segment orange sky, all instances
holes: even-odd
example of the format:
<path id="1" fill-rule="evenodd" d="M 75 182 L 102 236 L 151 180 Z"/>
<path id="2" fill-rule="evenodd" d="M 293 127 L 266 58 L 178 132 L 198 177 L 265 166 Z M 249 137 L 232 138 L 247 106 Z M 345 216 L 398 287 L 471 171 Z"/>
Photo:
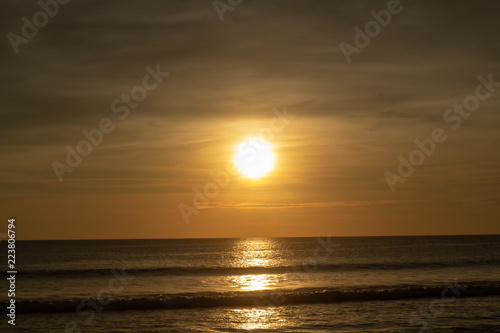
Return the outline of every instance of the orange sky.
<path id="1" fill-rule="evenodd" d="M 8 39 L 3 40 L 1 126 L 0 210 L 5 219 L 16 216 L 18 239 L 159 238 L 415 235 L 500 233 L 499 215 L 500 159 L 495 149 L 500 142 L 499 123 L 500 92 L 495 90 L 455 129 L 442 117 L 446 110 L 475 94 L 479 76 L 500 82 L 498 30 L 493 3 L 475 4 L 474 11 L 464 4 L 411 3 L 348 64 L 338 44 L 353 43 L 354 28 L 371 20 L 370 11 L 385 9 L 386 2 L 357 3 L 347 2 L 299 1 L 288 4 L 272 1 L 244 2 L 221 22 L 211 3 L 189 2 L 159 2 L 146 6 L 124 3 L 70 3 L 15 55 Z M 189 225 L 179 210 L 180 203 L 193 207 L 194 188 L 203 192 L 206 184 L 214 181 L 209 173 L 224 172 L 237 144 L 270 128 L 277 161 L 275 169 L 260 181 L 252 181 L 231 172 L 228 185 L 217 192 L 205 209 L 189 217 Z M 414 139 L 427 140 L 435 128 L 443 128 L 448 138 L 402 183 L 392 192 L 384 173 L 398 173 L 399 155 L 407 159 L 416 147 Z M 104 118 L 112 128 L 82 161 L 59 181 L 54 171 L 54 161 L 66 166 L 67 145 L 76 151 L 79 142 L 87 139 L 82 132 L 101 127 Z M 11 12 L 0 14 L 7 30 L 20 33 L 20 17 L 38 9 L 36 3 L 22 5 L 10 4 Z M 126 103 L 122 96 L 148 94 L 141 101 Z M 277 114 L 286 110 L 291 116 L 281 123 L 273 122 Z"/>

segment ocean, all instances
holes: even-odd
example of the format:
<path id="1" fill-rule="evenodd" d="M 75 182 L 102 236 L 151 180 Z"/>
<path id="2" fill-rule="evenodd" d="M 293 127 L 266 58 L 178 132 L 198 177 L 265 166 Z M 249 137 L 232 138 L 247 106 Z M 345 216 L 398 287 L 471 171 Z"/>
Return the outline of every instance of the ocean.
<path id="1" fill-rule="evenodd" d="M 16 246 L 16 326 L 7 324 L 8 284 L 4 282 L 0 300 L 3 316 L 0 332 L 283 332 L 500 332 L 500 235 L 479 236 L 342 237 L 226 239 L 75 240 L 61 241 L 17 241 Z M 6 242 L 2 241 L 1 246 L 6 251 Z"/>

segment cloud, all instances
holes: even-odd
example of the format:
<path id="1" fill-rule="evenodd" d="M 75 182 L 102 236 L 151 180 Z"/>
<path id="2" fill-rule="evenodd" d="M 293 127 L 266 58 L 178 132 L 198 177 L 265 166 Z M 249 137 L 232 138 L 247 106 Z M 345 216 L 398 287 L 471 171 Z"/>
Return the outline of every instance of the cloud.
<path id="1" fill-rule="evenodd" d="M 287 208 L 315 208 L 338 207 L 357 207 L 364 206 L 389 205 L 415 203 L 423 202 L 423 200 L 369 200 L 367 201 L 346 201 L 324 202 L 315 202 L 293 203 L 279 203 L 257 202 L 244 202 L 240 203 L 220 202 L 209 202 L 204 209 L 264 209 Z"/>
<path id="2" fill-rule="evenodd" d="M 274 139 L 279 161 L 264 190 L 256 190 L 235 179 L 225 192 L 236 195 L 209 208 L 370 207 L 411 203 L 404 200 L 448 200 L 468 196 L 497 199 L 500 158 L 492 151 L 500 142 L 500 94 L 493 95 L 465 122 L 459 132 L 449 132 L 450 138 L 392 197 L 383 177 L 384 170 L 396 170 L 399 156 L 415 150 L 414 138 L 426 138 L 435 127 L 443 126 L 442 113 L 474 91 L 477 76 L 491 74 L 500 82 L 499 2 L 403 1 L 404 10 L 359 54 L 353 55 L 353 63 L 347 64 L 338 44 L 353 41 L 355 25 L 361 28 L 372 19 L 370 11 L 387 8 L 387 1 L 350 1 L 294 0 L 245 1 L 220 22 L 211 1 L 99 1 L 69 1 L 16 56 L 6 36 L 10 32 L 20 33 L 23 16 L 30 17 L 40 8 L 35 0 L 5 0 L 0 15 L 3 37 L 0 43 L 0 88 L 3 94 L 0 103 L 0 181 L 6 185 L 0 193 L 3 198 L 48 192 L 74 195 L 80 191 L 98 196 L 104 193 L 132 193 L 138 196 L 152 189 L 189 197 L 194 187 L 201 187 L 210 180 L 209 171 L 224 170 L 233 153 L 234 145 L 268 125 L 273 109 L 285 107 L 298 118 Z M 50 164 L 53 160 L 64 161 L 67 145 L 74 147 L 83 138 L 81 130 L 95 128 L 103 117 L 116 118 L 110 109 L 111 102 L 141 83 L 146 67 L 158 64 L 171 75 L 138 106 L 69 176 L 65 185 L 58 184 Z M 240 198 L 251 191 L 270 191 L 270 202 L 254 202 L 255 196 Z M 274 196 L 285 192 L 300 193 L 296 199 L 277 203 Z M 178 202 L 166 201 L 164 206 L 175 209 Z"/>

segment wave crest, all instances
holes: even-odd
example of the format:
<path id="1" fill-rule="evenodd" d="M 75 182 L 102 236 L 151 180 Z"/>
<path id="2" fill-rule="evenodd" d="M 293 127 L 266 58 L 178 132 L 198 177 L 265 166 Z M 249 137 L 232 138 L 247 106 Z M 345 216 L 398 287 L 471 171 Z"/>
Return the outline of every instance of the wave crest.
<path id="1" fill-rule="evenodd" d="M 443 297 L 443 291 L 447 297 L 454 297 L 452 291 L 446 286 L 411 286 L 398 288 L 376 287 L 365 289 L 337 290 L 331 289 L 316 289 L 312 288 L 291 290 L 272 290 L 239 292 L 161 295 L 145 297 L 130 296 L 118 298 L 111 300 L 97 300 L 71 299 L 49 300 L 45 299 L 16 301 L 16 313 L 45 312 L 71 312 L 79 310 L 91 309 L 90 305 L 92 301 L 96 311 L 143 310 L 162 309 L 203 308 L 226 307 L 248 307 L 271 306 L 320 303 L 332 303 L 354 301 L 375 301 L 430 297 Z M 454 284 L 457 297 L 467 297 L 500 296 L 500 283 L 466 283 Z M 1 313 L 6 313 L 7 302 L 0 302 Z"/>

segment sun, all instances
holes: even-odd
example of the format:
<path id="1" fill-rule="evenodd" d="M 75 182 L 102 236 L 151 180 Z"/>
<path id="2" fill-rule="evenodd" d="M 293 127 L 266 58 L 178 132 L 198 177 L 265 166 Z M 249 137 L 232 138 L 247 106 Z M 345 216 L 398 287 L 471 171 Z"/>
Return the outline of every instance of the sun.
<path id="1" fill-rule="evenodd" d="M 236 153 L 233 160 L 238 171 L 244 176 L 251 179 L 258 179 L 263 177 L 274 169 L 275 161 L 272 144 L 257 137 L 250 137 L 236 147 Z"/>

